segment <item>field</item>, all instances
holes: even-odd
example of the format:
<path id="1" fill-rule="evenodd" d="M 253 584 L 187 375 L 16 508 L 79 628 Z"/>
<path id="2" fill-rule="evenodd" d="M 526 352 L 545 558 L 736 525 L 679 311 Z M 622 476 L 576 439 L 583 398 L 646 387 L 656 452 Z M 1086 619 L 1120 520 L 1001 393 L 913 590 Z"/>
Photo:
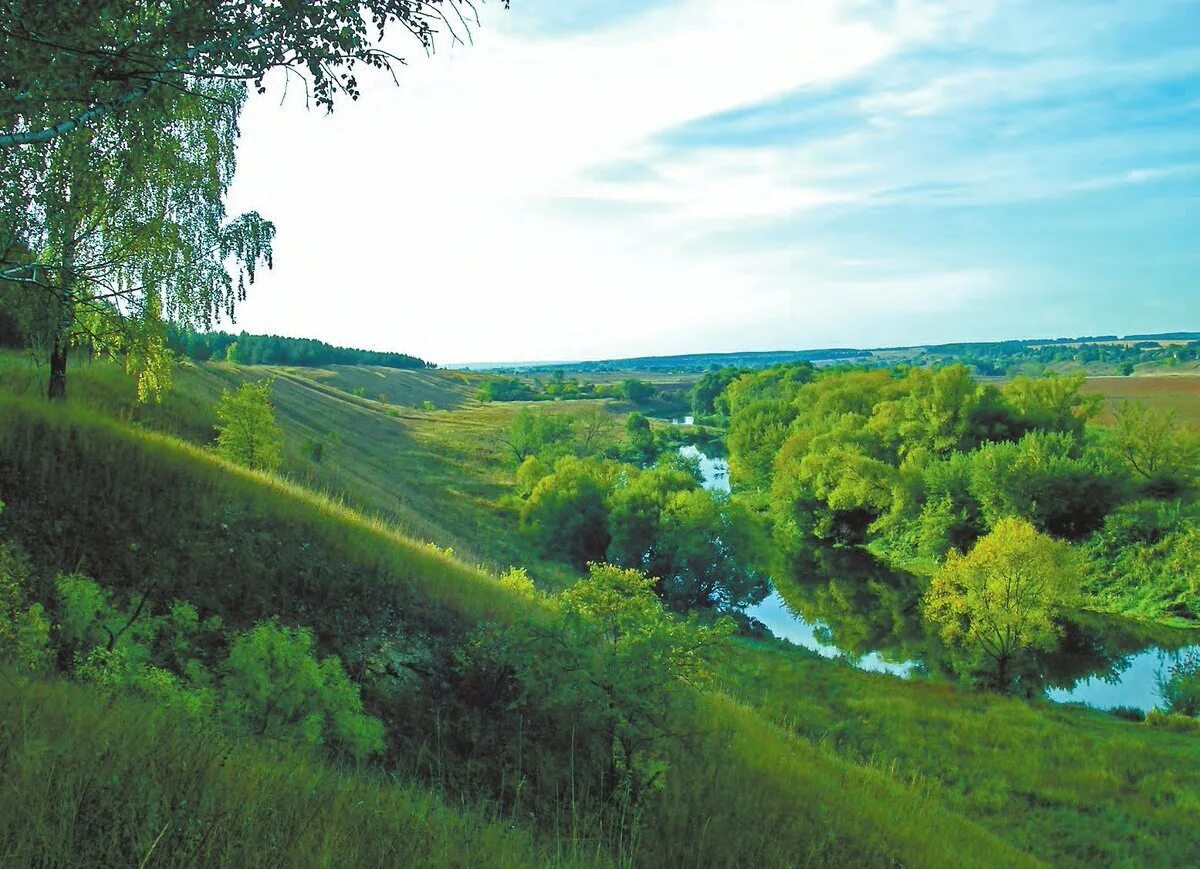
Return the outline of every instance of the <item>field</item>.
<path id="1" fill-rule="evenodd" d="M 1200 377 L 1193 373 L 1155 374 L 1126 377 L 1113 377 L 1109 376 L 1089 377 L 1084 388 L 1085 393 L 1105 396 L 1106 400 L 1106 409 L 1097 419 L 1101 422 L 1111 421 L 1113 403 L 1128 399 L 1142 402 L 1156 409 L 1175 411 L 1181 419 L 1200 429 Z"/>

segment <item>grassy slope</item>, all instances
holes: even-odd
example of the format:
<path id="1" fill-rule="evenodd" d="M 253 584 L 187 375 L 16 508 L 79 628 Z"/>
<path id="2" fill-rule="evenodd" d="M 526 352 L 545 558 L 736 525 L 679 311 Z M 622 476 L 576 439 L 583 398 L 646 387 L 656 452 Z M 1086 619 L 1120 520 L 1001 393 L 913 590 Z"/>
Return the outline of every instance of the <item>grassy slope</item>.
<path id="1" fill-rule="evenodd" d="M 251 866 L 408 866 L 415 865 L 516 867 L 584 864 L 539 851 L 525 834 L 465 810 L 451 810 L 430 791 L 371 774 L 339 770 L 305 752 L 254 741 L 235 742 L 212 730 L 173 720 L 148 704 L 127 700 L 109 701 L 94 691 L 61 682 L 25 681 L 0 673 L 0 864 L 16 866 Z"/>
<path id="2" fill-rule="evenodd" d="M 293 368 L 290 372 L 348 393 L 362 390 L 370 401 L 378 403 L 381 396 L 386 404 L 404 407 L 418 407 L 428 402 L 440 409 L 453 409 L 474 401 L 479 388 L 488 376 L 474 373 L 448 370 L 410 371 L 368 366 L 332 366 L 325 368 Z"/>
<path id="3" fill-rule="evenodd" d="M 745 641 L 727 659 L 722 678 L 730 693 L 787 729 L 853 763 L 868 764 L 925 792 L 935 793 L 943 803 L 1052 864 L 1081 863 L 1096 865 L 1187 865 L 1200 860 L 1200 841 L 1195 837 L 1194 819 L 1200 808 L 1200 744 L 1195 733 L 1175 733 L 1081 708 L 1045 703 L 1034 704 L 961 690 L 946 684 L 907 681 L 860 671 L 787 646 Z"/>
<path id="4" fill-rule="evenodd" d="M 8 502 L 0 534 L 20 539 L 43 567 L 72 567 L 83 555 L 86 567 L 107 584 L 130 590 L 155 575 L 166 599 L 176 596 L 196 601 L 239 624 L 273 614 L 314 624 L 320 636 L 352 629 L 375 630 L 377 613 L 394 612 L 436 635 L 483 618 L 510 619 L 528 609 L 485 574 L 414 543 L 391 530 L 288 485 L 228 466 L 174 440 L 145 434 L 74 411 L 5 399 L 0 400 L 0 482 Z M 1022 864 L 1022 855 L 998 838 L 879 771 L 850 764 L 768 722 L 750 708 L 715 696 L 699 698 L 694 720 L 679 723 L 706 739 L 704 752 L 680 751 L 672 759 L 670 788 L 649 815 L 638 854 L 647 865 L 817 862 L 862 865 L 961 865 Z"/>
<path id="5" fill-rule="evenodd" d="M 915 781 L 917 791 L 936 786 L 937 799 L 1037 854 L 1057 861 L 1103 856 L 1118 861 L 1136 855 L 1189 855 L 1186 842 L 1173 835 L 1173 807 L 1191 805 L 1199 783 L 1178 771 L 1195 768 L 1195 741 L 1077 710 L 1042 708 L 851 672 L 832 664 L 779 658 L 770 649 L 732 658 L 726 684 L 734 695 L 765 712 L 782 730 L 769 729 L 771 740 L 744 742 L 744 764 L 764 763 L 777 773 L 783 756 L 793 758 L 789 784 L 810 793 L 796 797 L 807 806 L 829 781 L 822 763 L 880 777 L 888 787 Z M 302 384 L 295 391 L 279 390 L 280 411 L 292 442 L 309 404 L 356 433 L 355 454 L 380 438 L 397 437 L 388 426 L 401 426 L 405 440 L 392 442 L 406 461 L 385 467 L 390 488 L 404 478 L 403 498 L 429 511 L 438 524 L 430 538 L 456 546 L 450 529 L 461 529 L 462 553 L 477 547 L 493 553 L 486 561 L 503 564 L 521 561 L 519 546 L 511 544 L 513 517 L 493 509 L 511 480 L 497 435 L 517 408 L 506 405 L 469 406 L 452 413 L 407 412 L 397 422 L 374 402 L 324 391 L 318 396 Z M 740 734 L 767 725 L 744 707 L 724 708 L 720 721 L 743 716 Z M 209 366 L 181 376 L 181 387 L 196 393 L 195 380 L 221 377 L 227 366 Z M 774 804 L 761 800 L 747 812 L 787 823 Z M 151 425 L 178 425 L 170 397 L 163 408 L 142 411 L 163 415 Z M 98 407 L 97 388 L 81 378 L 75 389 Z M 1063 769 L 1073 772 L 1064 790 L 1057 777 Z M 348 451 L 336 453 L 332 464 L 341 466 Z M 792 729 L 804 740 L 799 745 L 785 735 Z M 887 768 L 887 774 L 858 768 L 862 765 Z M 1142 757 L 1158 766 L 1157 772 L 1138 762 Z M 687 795 L 672 790 L 667 799 L 682 800 Z M 755 798 L 738 790 L 739 801 Z"/>
<path id="6" fill-rule="evenodd" d="M 294 369 L 218 364 L 184 364 L 176 369 L 174 387 L 159 404 L 138 405 L 132 380 L 111 365 L 97 364 L 76 368 L 70 382 L 72 403 L 158 431 L 174 434 L 201 447 L 212 443 L 216 418 L 211 408 L 222 392 L 244 381 L 275 377 L 274 400 L 285 441 L 283 475 L 368 514 L 381 517 L 410 536 L 456 550 L 465 560 L 501 568 L 521 562 L 521 549 L 512 542 L 513 519 L 499 504 L 511 485 L 513 475 L 498 436 L 521 407 L 514 404 L 481 405 L 473 399 L 477 375 L 448 371 L 411 372 L 377 368 Z M 0 354 L 0 387 L 11 393 L 33 396 L 39 391 L 34 372 L 20 357 Z M 371 391 L 365 399 L 337 387 L 352 389 L 364 380 L 378 380 L 393 403 L 382 406 Z M 415 410 L 395 404 L 406 398 L 458 406 L 457 412 Z M 323 461 L 314 462 L 305 444 L 314 438 L 327 441 Z M 582 402 L 555 403 L 555 410 L 580 410 Z M 559 571 L 548 564 L 542 572 L 555 576 Z"/>

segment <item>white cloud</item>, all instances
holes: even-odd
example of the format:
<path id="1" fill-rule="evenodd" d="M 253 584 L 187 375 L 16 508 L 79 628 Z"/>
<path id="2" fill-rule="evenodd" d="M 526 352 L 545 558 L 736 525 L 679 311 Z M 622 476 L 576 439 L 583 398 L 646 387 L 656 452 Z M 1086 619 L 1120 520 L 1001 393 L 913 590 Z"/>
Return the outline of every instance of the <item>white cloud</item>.
<path id="1" fill-rule="evenodd" d="M 327 118 L 267 99 L 253 99 L 247 110 L 233 207 L 259 209 L 279 224 L 276 271 L 263 277 L 242 311 L 239 325 L 407 350 L 441 360 L 650 351 L 661 344 L 665 324 L 678 331 L 680 345 L 712 313 L 702 300 L 750 292 L 755 279 L 726 260 L 699 256 L 683 247 L 689 225 L 776 214 L 837 200 L 842 194 L 789 183 L 782 154 L 713 154 L 661 164 L 658 184 L 616 191 L 587 180 L 590 168 L 644 151 L 652 136 L 693 119 L 771 98 L 805 83 L 829 82 L 859 72 L 895 50 L 896 38 L 865 21 L 844 14 L 839 3 L 746 0 L 735 9 L 714 0 L 683 0 L 600 32 L 561 39 L 517 37 L 506 31 L 504 14 L 489 6 L 474 46 L 455 46 L 428 60 L 416 57 L 401 73 L 401 88 L 373 81 L 363 99 Z M 560 197 L 599 197 L 670 206 L 666 213 L 615 226 L 546 207 Z"/>
<path id="2" fill-rule="evenodd" d="M 275 271 L 263 277 L 242 310 L 239 326 L 414 353 L 439 361 L 590 357 L 755 347 L 861 343 L 904 320 L 931 323 L 949 312 L 972 329 L 965 307 L 998 297 L 1017 276 L 1007 263 L 972 258 L 965 248 L 907 248 L 870 224 L 848 239 L 828 233 L 780 235 L 779 226 L 844 213 L 1035 201 L 1195 175 L 1175 157 L 1197 134 L 1152 137 L 1137 129 L 1076 130 L 1092 120 L 1072 99 L 1200 70 L 1200 55 L 1188 48 L 1114 59 L 1093 53 L 1087 39 L 1105 19 L 1085 3 L 1050 7 L 965 0 L 674 0 L 600 30 L 573 35 L 529 34 L 514 26 L 524 6 L 555 0 L 521 0 L 508 13 L 489 3 L 474 45 L 446 47 L 432 60 L 417 56 L 400 73 L 400 87 L 371 76 L 363 100 L 326 117 L 261 97 L 248 104 L 233 208 L 257 208 L 279 225 Z M 836 107 L 847 123 L 823 129 L 820 107 L 811 116 L 818 131 L 737 146 L 688 147 L 662 136 L 690 122 L 798 92 L 829 93 L 841 82 L 858 89 Z M 1071 106 L 1021 111 L 1049 93 Z M 1121 26 L 1136 24 L 1137 11 L 1117 4 Z"/>

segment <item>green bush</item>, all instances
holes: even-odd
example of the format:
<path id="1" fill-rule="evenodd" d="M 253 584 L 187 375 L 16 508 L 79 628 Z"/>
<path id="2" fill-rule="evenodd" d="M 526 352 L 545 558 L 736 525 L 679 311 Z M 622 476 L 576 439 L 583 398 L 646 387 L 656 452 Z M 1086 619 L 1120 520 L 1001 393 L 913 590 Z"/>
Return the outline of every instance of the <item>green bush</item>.
<path id="1" fill-rule="evenodd" d="M 1164 701 L 1166 712 L 1193 718 L 1200 717 L 1200 654 L 1192 652 L 1182 660 L 1170 665 L 1166 674 L 1158 677 L 1159 691 Z"/>

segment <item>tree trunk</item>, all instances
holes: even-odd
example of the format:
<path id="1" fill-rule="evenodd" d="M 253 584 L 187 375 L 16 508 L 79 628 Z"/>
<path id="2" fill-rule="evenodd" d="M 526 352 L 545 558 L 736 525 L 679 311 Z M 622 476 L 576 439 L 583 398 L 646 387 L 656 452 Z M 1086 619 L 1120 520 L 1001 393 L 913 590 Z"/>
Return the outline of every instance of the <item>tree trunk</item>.
<path id="1" fill-rule="evenodd" d="M 58 286 L 53 298 L 52 325 L 53 332 L 51 344 L 49 382 L 47 396 L 49 400 L 65 400 L 68 354 L 74 318 L 74 294 L 76 278 L 75 272 L 77 239 L 77 223 L 72 212 L 71 219 L 67 221 L 64 233 Z"/>
<path id="2" fill-rule="evenodd" d="M 47 397 L 51 400 L 65 400 L 66 396 L 67 354 L 68 345 L 66 336 L 62 334 L 63 330 L 56 328 L 50 356 L 50 366 L 49 381 Z"/>

